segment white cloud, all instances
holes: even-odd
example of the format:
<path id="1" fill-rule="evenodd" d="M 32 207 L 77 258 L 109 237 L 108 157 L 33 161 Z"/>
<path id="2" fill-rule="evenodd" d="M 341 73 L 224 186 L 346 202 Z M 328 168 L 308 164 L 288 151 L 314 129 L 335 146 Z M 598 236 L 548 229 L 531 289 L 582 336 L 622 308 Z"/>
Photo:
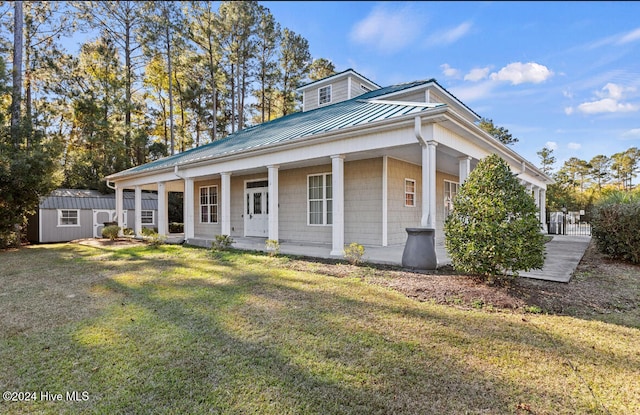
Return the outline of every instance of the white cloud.
<path id="1" fill-rule="evenodd" d="M 587 102 L 581 104 L 576 108 L 580 111 L 586 114 L 592 114 L 610 112 L 608 113 L 621 112 L 633 112 L 638 110 L 640 108 L 638 106 L 628 103 L 619 103 L 614 99 L 610 98 L 606 98 L 597 101 Z"/>
<path id="2" fill-rule="evenodd" d="M 581 149 L 582 145 L 579 143 L 572 142 L 568 143 L 567 147 L 572 150 L 576 150 Z"/>
<path id="3" fill-rule="evenodd" d="M 472 82 L 476 82 L 481 80 L 487 78 L 487 77 L 489 73 L 489 67 L 484 67 L 486 68 L 476 68 L 472 69 L 469 73 L 464 76 L 464 80 L 466 81 L 467 80 Z"/>
<path id="4" fill-rule="evenodd" d="M 369 45 L 386 53 L 391 53 L 402 49 L 408 45 L 416 38 L 421 35 L 421 29 L 424 25 L 424 19 L 409 6 L 398 8 L 392 10 L 388 9 L 383 6 L 376 6 L 367 17 L 355 24 L 350 34 L 351 41 L 361 44 Z"/>
<path id="5" fill-rule="evenodd" d="M 444 75 L 448 77 L 456 77 L 458 76 L 460 71 L 457 69 L 453 68 L 448 64 L 444 63 L 446 64 L 439 65 L 442 70 Z"/>
<path id="6" fill-rule="evenodd" d="M 500 81 L 509 81 L 513 85 L 517 85 L 523 83 L 540 83 L 545 81 L 550 78 L 553 74 L 546 66 L 533 62 L 526 63 L 518 62 L 514 62 L 504 67 L 497 72 L 492 73 L 489 77 L 493 80 Z"/>
<path id="7" fill-rule="evenodd" d="M 447 45 L 451 44 L 455 42 L 466 35 L 470 30 L 473 25 L 469 22 L 464 22 L 454 28 L 438 33 L 434 34 L 428 38 L 427 43 L 429 45 Z"/>
<path id="8" fill-rule="evenodd" d="M 639 111 L 640 107 L 637 105 L 630 103 L 621 102 L 625 97 L 627 92 L 633 92 L 637 89 L 634 87 L 626 87 L 612 83 L 607 83 L 601 90 L 595 92 L 596 97 L 601 99 L 585 102 L 577 106 L 577 109 L 583 113 L 588 114 L 606 113 L 627 112 Z"/>
<path id="9" fill-rule="evenodd" d="M 638 28 L 621 36 L 616 43 L 620 44 L 624 44 L 632 42 L 638 40 L 640 40 L 640 28 Z"/>
<path id="10" fill-rule="evenodd" d="M 458 87 L 453 87 L 449 89 L 455 96 L 463 102 L 468 102 L 475 101 L 479 99 L 486 99 L 489 94 L 491 93 L 495 83 L 488 81 L 478 83 L 470 86 Z"/>
<path id="11" fill-rule="evenodd" d="M 557 142 L 551 141 L 549 141 L 545 143 L 545 147 L 549 148 L 551 150 L 555 150 L 559 147 L 558 146 Z"/>
<path id="12" fill-rule="evenodd" d="M 636 128 L 627 131 L 622 134 L 623 137 L 628 137 L 633 138 L 637 137 L 640 138 L 640 128 Z"/>
<path id="13" fill-rule="evenodd" d="M 570 115 L 573 114 L 574 110 L 573 107 L 566 107 L 565 106 L 564 111 L 566 115 Z"/>

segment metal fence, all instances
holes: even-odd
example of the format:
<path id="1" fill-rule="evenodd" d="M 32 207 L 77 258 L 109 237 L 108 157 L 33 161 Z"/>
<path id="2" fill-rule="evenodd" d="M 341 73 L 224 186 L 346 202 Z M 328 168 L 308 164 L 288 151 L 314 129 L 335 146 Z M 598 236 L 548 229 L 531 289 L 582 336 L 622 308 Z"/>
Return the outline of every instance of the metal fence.
<path id="1" fill-rule="evenodd" d="M 587 236 L 591 236 L 591 232 L 592 230 L 591 225 L 582 211 L 580 212 L 549 212 L 547 218 L 548 234 L 564 235 Z"/>

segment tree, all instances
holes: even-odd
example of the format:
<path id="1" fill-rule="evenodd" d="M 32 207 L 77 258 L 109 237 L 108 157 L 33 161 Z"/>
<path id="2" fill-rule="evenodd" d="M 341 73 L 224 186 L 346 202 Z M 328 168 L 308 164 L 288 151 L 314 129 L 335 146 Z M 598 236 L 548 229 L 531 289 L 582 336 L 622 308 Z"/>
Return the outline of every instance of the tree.
<path id="1" fill-rule="evenodd" d="M 498 127 L 494 125 L 493 120 L 489 119 L 483 117 L 478 125 L 479 127 L 505 145 L 512 145 L 518 142 L 520 140 L 517 138 L 512 136 L 512 135 L 506 128 L 502 127 Z"/>
<path id="2" fill-rule="evenodd" d="M 125 70 L 124 83 L 126 105 L 124 109 L 125 119 L 125 131 L 124 142 L 127 151 L 133 150 L 132 133 L 133 85 L 136 79 L 135 70 L 139 63 L 140 54 L 136 55 L 136 51 L 142 46 L 136 41 L 143 21 L 144 16 L 145 2 L 131 1 L 79 1 L 73 2 L 81 17 L 87 21 L 94 27 L 100 29 L 103 34 L 120 47 L 124 54 L 124 66 Z M 130 158 L 135 160 L 137 164 L 142 164 L 144 160 L 144 149 L 137 148 L 132 151 Z M 131 160 L 127 160 L 128 167 L 132 164 Z"/>
<path id="3" fill-rule="evenodd" d="M 315 81 L 326 78 L 336 73 L 334 64 L 330 61 L 324 58 L 318 58 L 313 61 L 310 66 L 309 71 L 309 78 L 311 81 Z"/>
<path id="4" fill-rule="evenodd" d="M 260 7 L 259 22 L 257 26 L 257 39 L 256 43 L 257 57 L 257 79 L 259 83 L 259 87 L 256 92 L 257 103 L 256 107 L 261 115 L 258 120 L 260 123 L 271 120 L 271 109 L 275 95 L 275 88 L 280 76 L 277 63 L 276 58 L 281 32 L 280 26 L 275 20 L 273 16 L 267 8 Z"/>
<path id="5" fill-rule="evenodd" d="M 454 201 L 454 209 L 445 222 L 445 245 L 451 256 L 453 266 L 461 271 L 480 275 L 491 282 L 500 277 L 517 277 L 519 270 L 541 269 L 544 263 L 544 238 L 540 230 L 540 222 L 537 216 L 538 210 L 532 197 L 520 183 L 504 160 L 494 154 L 481 160 L 461 187 Z"/>
<path id="6" fill-rule="evenodd" d="M 590 160 L 589 164 L 591 167 L 589 172 L 594 182 L 597 186 L 598 191 L 602 189 L 602 185 L 607 183 L 610 177 L 610 173 L 609 169 L 611 165 L 611 159 L 604 155 L 596 155 Z"/>
<path id="7" fill-rule="evenodd" d="M 631 147 L 625 151 L 614 154 L 610 157 L 612 162 L 611 167 L 613 177 L 618 180 L 621 188 L 625 190 L 630 190 L 632 186 L 632 180 L 636 175 L 636 171 L 638 167 L 638 163 L 640 162 L 640 151 L 635 147 Z"/>
<path id="8" fill-rule="evenodd" d="M 308 74 L 311 57 L 307 40 L 301 36 L 290 30 L 285 28 L 283 32 L 280 48 L 280 55 L 279 62 L 282 73 L 281 84 L 281 117 L 295 111 L 296 97 L 296 90 L 300 85 L 302 79 Z"/>
<path id="9" fill-rule="evenodd" d="M 541 159 L 541 169 L 545 174 L 550 175 L 553 170 L 553 166 L 556 162 L 556 158 L 552 155 L 554 150 L 544 146 L 541 150 L 536 153 Z"/>
<path id="10" fill-rule="evenodd" d="M 22 99 L 22 84 L 23 74 L 22 70 L 23 42 L 23 6 L 22 1 L 18 0 L 14 3 L 14 31 L 13 54 L 13 62 L 12 77 L 13 81 L 12 88 L 11 111 L 11 127 L 10 131 L 13 144 L 17 149 L 20 146 L 21 140 L 20 124 L 22 115 L 21 109 Z"/>

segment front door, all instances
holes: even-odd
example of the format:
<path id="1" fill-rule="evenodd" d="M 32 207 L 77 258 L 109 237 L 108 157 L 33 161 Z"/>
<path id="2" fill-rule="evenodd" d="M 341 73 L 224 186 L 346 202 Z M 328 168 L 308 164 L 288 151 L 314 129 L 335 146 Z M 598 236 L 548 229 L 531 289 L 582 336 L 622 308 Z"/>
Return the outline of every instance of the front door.
<path id="1" fill-rule="evenodd" d="M 245 236 L 268 237 L 268 189 L 266 186 L 258 187 L 253 187 L 255 182 L 248 182 L 245 194 L 245 210 L 244 214 Z"/>

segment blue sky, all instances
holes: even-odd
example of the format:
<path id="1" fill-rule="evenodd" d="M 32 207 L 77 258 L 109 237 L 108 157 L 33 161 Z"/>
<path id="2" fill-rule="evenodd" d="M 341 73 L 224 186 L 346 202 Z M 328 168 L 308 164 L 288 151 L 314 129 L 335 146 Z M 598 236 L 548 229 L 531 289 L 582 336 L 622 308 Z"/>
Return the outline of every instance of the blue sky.
<path id="1" fill-rule="evenodd" d="M 520 141 L 512 148 L 536 164 L 540 164 L 536 152 L 546 146 L 553 148 L 557 159 L 556 168 L 573 155 L 587 161 L 597 154 L 611 155 L 633 146 L 640 147 L 640 2 L 298 2 L 260 2 L 270 9 L 280 24 L 304 36 L 308 40 L 313 58 L 323 57 L 332 61 L 338 71 L 351 68 L 383 86 L 416 80 L 433 78 L 477 113 L 508 129 Z"/>

